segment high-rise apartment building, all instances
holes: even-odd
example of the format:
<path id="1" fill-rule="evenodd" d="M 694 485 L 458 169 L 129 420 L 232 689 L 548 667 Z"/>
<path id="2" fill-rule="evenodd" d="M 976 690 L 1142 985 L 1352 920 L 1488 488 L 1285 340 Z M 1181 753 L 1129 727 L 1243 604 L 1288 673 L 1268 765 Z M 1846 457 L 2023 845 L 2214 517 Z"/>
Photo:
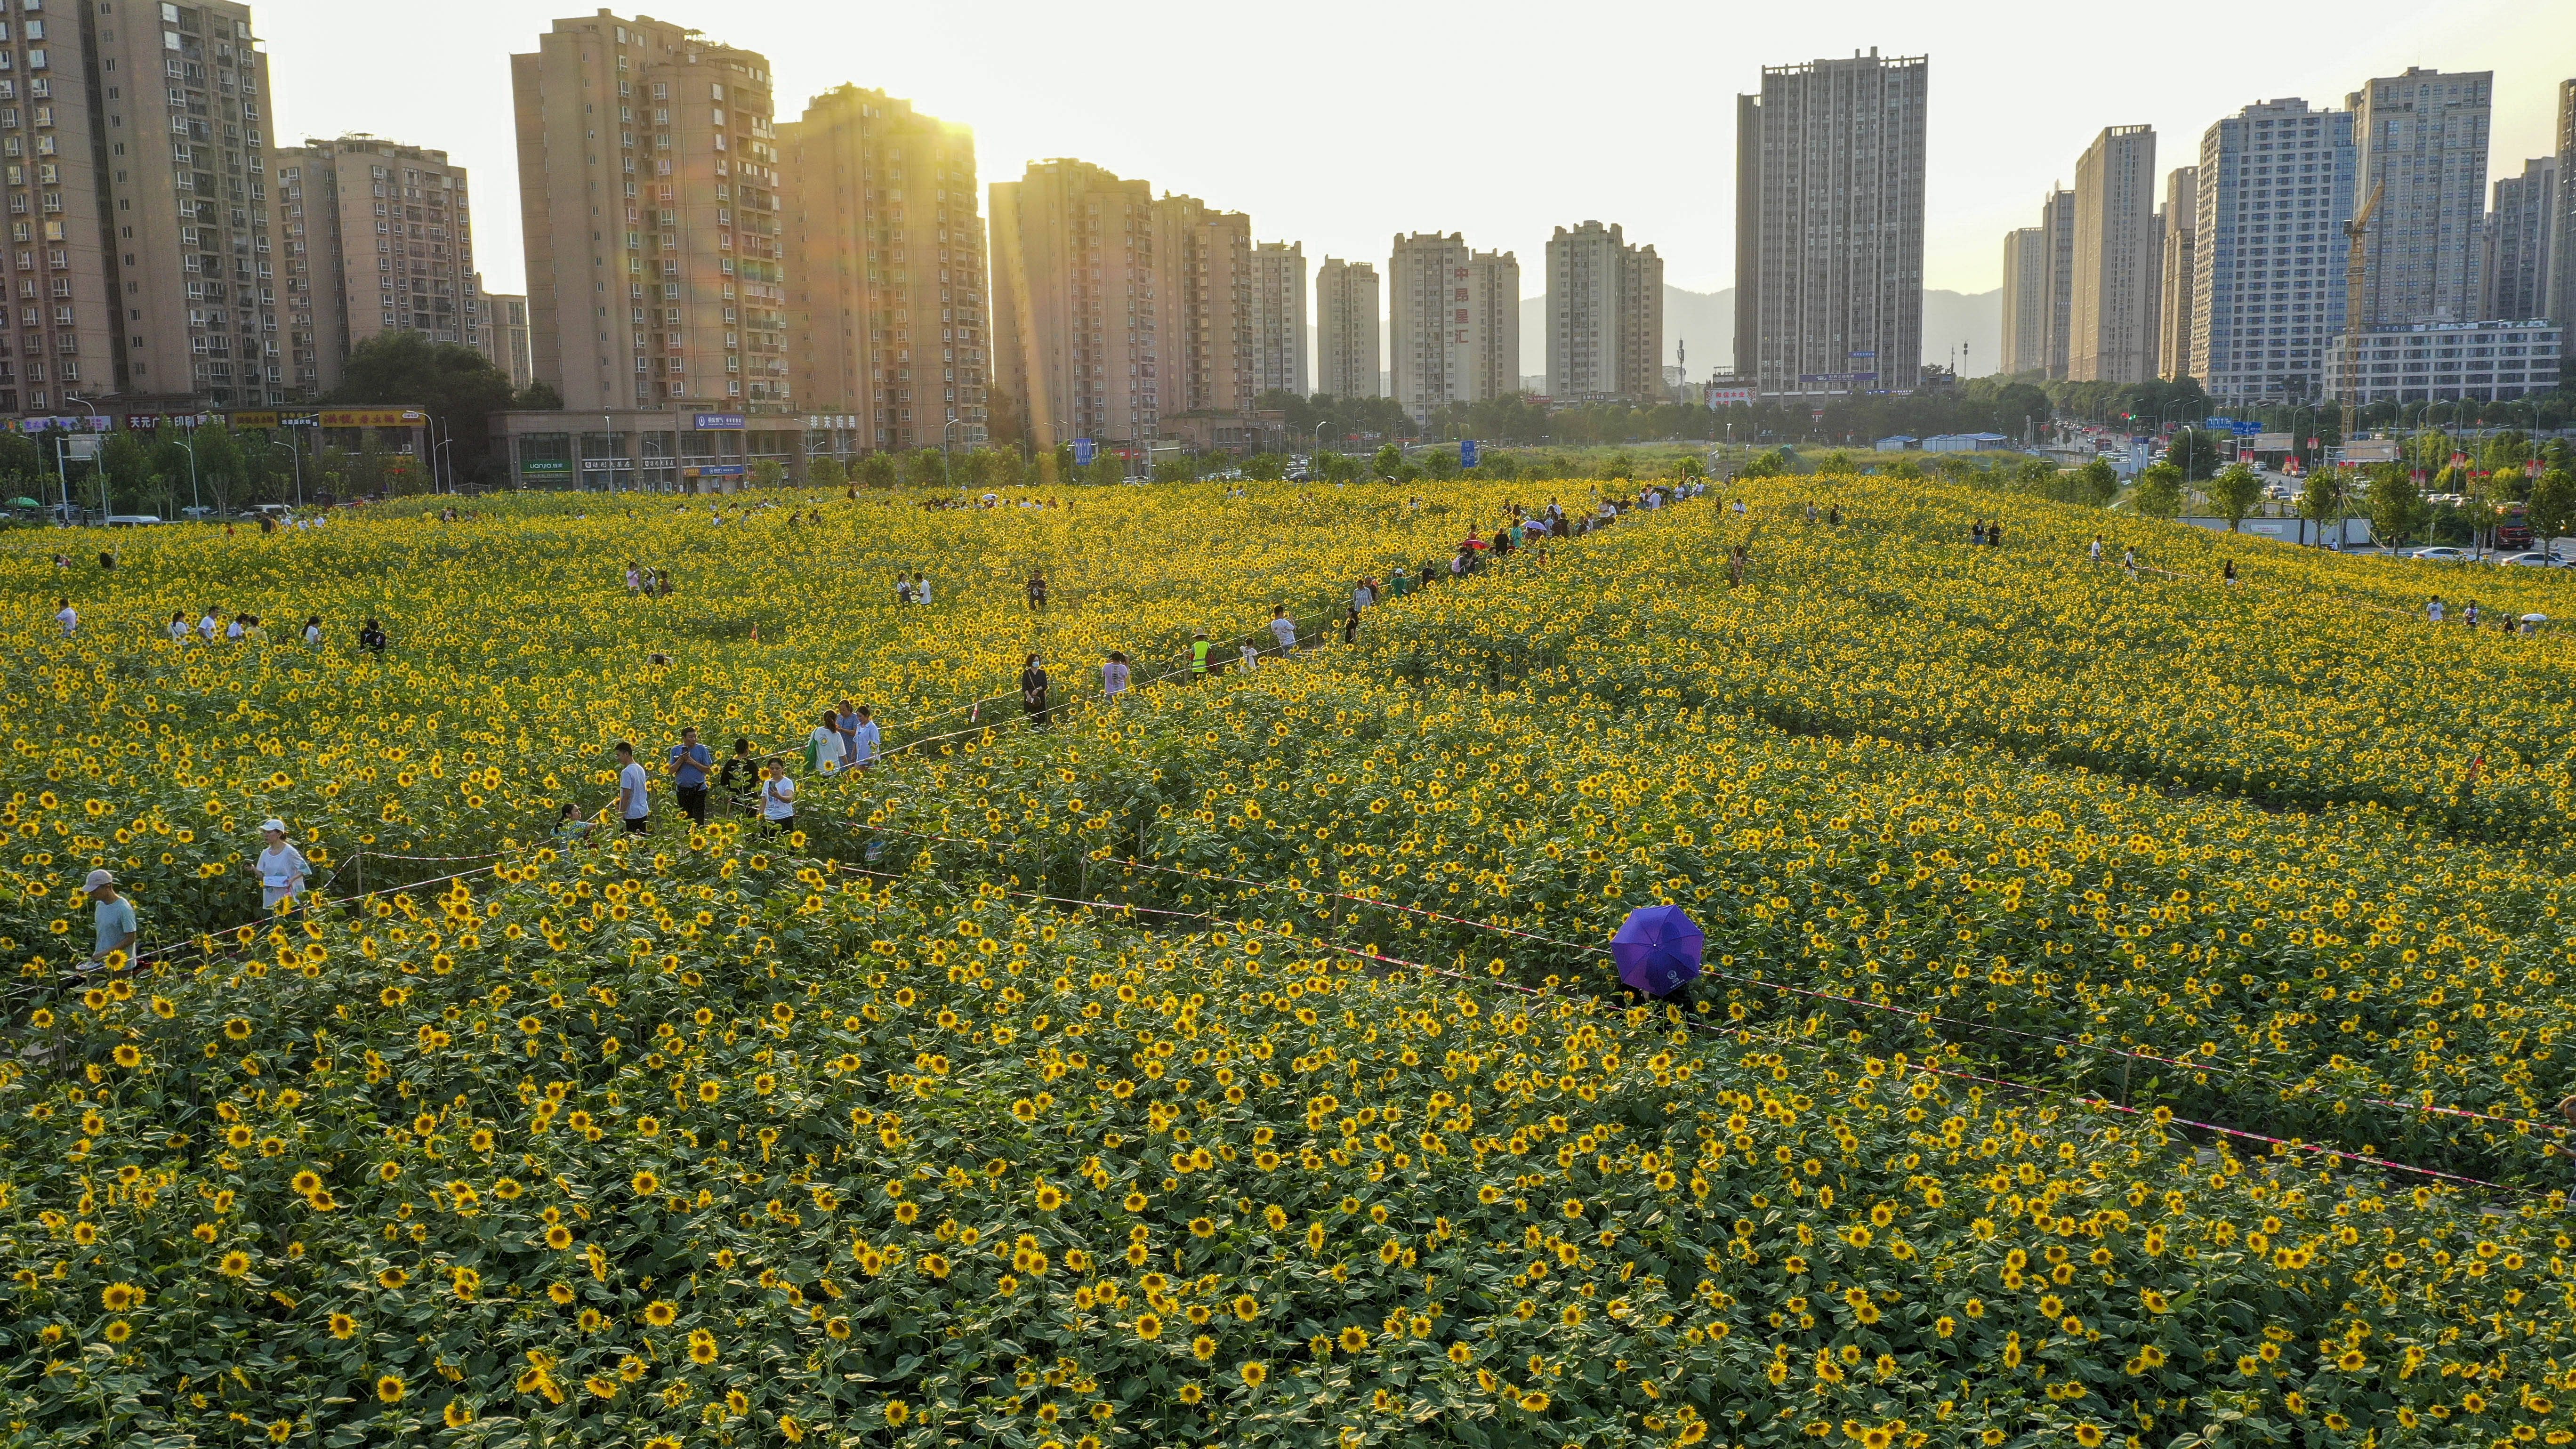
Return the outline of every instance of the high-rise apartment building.
<path id="1" fill-rule="evenodd" d="M 286 379 L 278 325 L 270 166 L 272 89 L 247 6 L 207 0 L 113 11 L 107 6 L 11 6 L 0 39 L 0 167 L 9 202 L 8 243 L 0 258 L 14 347 L 0 331 L 0 413 L 65 414 L 113 400 L 139 410 L 274 404 L 285 399 Z"/>
<path id="2" fill-rule="evenodd" d="M 2159 209 L 2161 240 L 2158 259 L 2156 372 L 2169 381 L 2194 376 L 2191 349 L 2195 268 L 2194 255 L 2197 221 L 2196 166 L 2181 166 L 2167 173 L 2164 204 Z"/>
<path id="3" fill-rule="evenodd" d="M 526 389 L 534 379 L 533 358 L 529 334 L 527 304 L 525 294 L 497 294 L 483 290 L 479 274 L 474 278 L 484 356 L 508 375 L 514 389 Z"/>
<path id="4" fill-rule="evenodd" d="M 2446 73 L 2411 66 L 2402 76 L 2372 80 L 2347 98 L 2359 170 L 2354 192 L 2357 205 L 2377 193 L 2376 209 L 2368 222 L 2361 293 L 2351 301 L 2354 327 L 2472 320 L 2482 301 L 2483 228 L 2492 97 L 2492 72 Z"/>
<path id="5" fill-rule="evenodd" d="M 1154 279 L 1162 368 L 1163 416 L 1197 412 L 1239 412 L 1250 408 L 1254 395 L 1251 223 L 1246 213 L 1217 211 L 1193 197 L 1168 194 L 1155 203 Z"/>
<path id="6" fill-rule="evenodd" d="M 990 358 L 983 228 L 972 129 L 918 113 L 907 100 L 846 84 L 812 99 L 799 119 L 777 127 L 786 250 L 795 263 L 787 282 L 788 326 L 799 405 L 809 412 L 857 417 L 860 437 L 880 451 L 980 445 L 987 439 Z"/>
<path id="7" fill-rule="evenodd" d="M 284 241 L 288 383 L 294 391 L 309 396 L 338 387 L 346 360 L 355 348 L 384 333 L 410 331 L 432 342 L 461 344 L 486 352 L 472 245 L 472 208 L 467 172 L 441 152 L 355 134 L 278 150 L 274 156 L 276 199 Z"/>
<path id="8" fill-rule="evenodd" d="M 2482 319 L 2528 320 L 2548 316 L 2552 258 L 2557 239 L 2553 223 L 2564 208 L 2558 194 L 2563 182 L 2556 155 L 2527 160 L 2520 176 L 2499 178 L 2493 182 L 2493 202 L 2484 224 L 2482 272 L 2483 299 L 2478 315 Z"/>
<path id="9" fill-rule="evenodd" d="M 1306 354 L 1307 314 L 1306 268 L 1301 243 L 1273 242 L 1256 245 L 1252 257 L 1253 384 L 1255 397 L 1274 391 L 1286 391 L 1303 398 L 1309 394 L 1309 374 Z"/>
<path id="10" fill-rule="evenodd" d="M 2043 228 L 2025 227 L 2007 233 L 2004 244 L 2001 295 L 2001 371 L 2007 375 L 2046 369 L 2044 310 L 2048 257 Z"/>
<path id="11" fill-rule="evenodd" d="M 706 406 L 726 411 L 784 412 L 792 406 L 781 211 L 770 74 L 762 54 L 715 43 L 670 21 L 620 18 L 604 10 L 592 17 L 558 20 L 532 53 L 511 56 L 532 343 L 539 377 L 557 387 L 569 410 Z"/>
<path id="12" fill-rule="evenodd" d="M 1513 253 L 1473 252 L 1458 233 L 1399 236 L 1394 239 L 1389 271 L 1389 334 L 1394 399 L 1420 424 L 1441 407 L 1498 397 L 1517 387 L 1519 338 L 1519 268 Z"/>
<path id="13" fill-rule="evenodd" d="M 2152 374 L 2154 268 L 2155 134 L 2149 125 L 2106 127 L 2076 162 L 2073 281 L 2067 378 L 2077 381 L 2138 382 Z"/>
<path id="14" fill-rule="evenodd" d="M 1646 400 L 1662 396 L 1663 266 L 1653 247 L 1626 244 L 1621 226 L 1587 221 L 1574 228 L 1557 227 L 1546 250 L 1548 394 L 1557 401 Z"/>
<path id="15" fill-rule="evenodd" d="M 2568 345 L 2570 358 L 2576 358 L 2576 79 L 2562 80 L 2557 91 L 2556 138 L 2558 169 L 2557 207 L 2552 223 L 2548 301 L 2543 313 L 2560 327 L 2563 345 Z"/>
<path id="16" fill-rule="evenodd" d="M 2042 309 L 2043 344 L 2048 378 L 2055 380 L 2067 379 L 2072 349 L 2073 298 L 2075 287 L 2075 226 L 2076 200 L 2073 192 L 2053 187 L 2042 208 L 2041 227 L 2048 252 Z"/>
<path id="17" fill-rule="evenodd" d="M 1737 354 L 1734 367 L 1767 394 L 1911 391 L 1919 379 L 1921 347 L 1927 59 L 1923 57 L 1883 58 L 1870 55 L 1763 69 L 1761 94 L 1739 99 Z"/>
<path id="18" fill-rule="evenodd" d="M 2321 386 L 2329 343 L 2347 324 L 2346 244 L 2341 230 L 2355 203 L 2357 117 L 2348 112 L 2312 109 L 2301 99 L 2260 102 L 2212 125 L 2204 132 L 2197 169 L 2189 368 L 2214 398 L 2307 398 Z"/>
<path id="19" fill-rule="evenodd" d="M 1316 272 L 1317 391 L 1336 398 L 1372 398 L 1381 396 L 1379 278 L 1372 263 L 1326 258 Z"/>
<path id="20" fill-rule="evenodd" d="M 1072 437 L 1140 444 L 1157 436 L 1166 395 L 1158 375 L 1157 219 L 1150 185 L 1075 159 L 1031 162 L 1022 180 L 990 185 L 995 376 L 1025 413 L 1032 441 L 1041 449 Z"/>

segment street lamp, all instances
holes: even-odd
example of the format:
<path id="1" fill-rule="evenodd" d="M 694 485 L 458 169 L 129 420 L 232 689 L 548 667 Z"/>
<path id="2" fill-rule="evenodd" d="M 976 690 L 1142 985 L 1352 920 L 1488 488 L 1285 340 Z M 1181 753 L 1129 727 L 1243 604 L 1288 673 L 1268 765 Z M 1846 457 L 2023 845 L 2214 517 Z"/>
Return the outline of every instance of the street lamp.
<path id="1" fill-rule="evenodd" d="M 196 461 L 194 456 L 192 443 L 183 438 L 173 437 L 172 444 L 180 447 L 188 454 L 190 465 L 190 476 L 192 495 L 192 508 L 198 509 L 202 517 L 202 505 L 199 493 Z"/>
<path id="2" fill-rule="evenodd" d="M 108 490 L 108 480 L 103 468 L 98 468 L 98 473 L 101 491 L 103 516 L 113 514 L 112 503 Z M 98 417 L 98 411 L 94 404 L 79 396 L 65 392 L 64 401 L 86 408 L 93 425 Z M 65 495 L 68 502 L 67 477 L 65 483 Z M 94 427 L 91 434 L 97 434 Z"/>

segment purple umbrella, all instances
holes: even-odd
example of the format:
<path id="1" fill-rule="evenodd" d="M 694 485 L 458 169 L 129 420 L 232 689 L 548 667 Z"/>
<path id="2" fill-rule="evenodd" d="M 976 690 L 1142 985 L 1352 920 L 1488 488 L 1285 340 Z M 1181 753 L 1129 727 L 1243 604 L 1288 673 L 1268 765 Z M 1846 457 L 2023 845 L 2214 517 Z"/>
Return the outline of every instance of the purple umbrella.
<path id="1" fill-rule="evenodd" d="M 1636 991 L 1652 997 L 1664 997 L 1700 975 L 1704 943 L 1703 931 L 1680 907 L 1659 905 L 1642 907 L 1631 912 L 1612 939 L 1611 954 L 1623 982 Z"/>

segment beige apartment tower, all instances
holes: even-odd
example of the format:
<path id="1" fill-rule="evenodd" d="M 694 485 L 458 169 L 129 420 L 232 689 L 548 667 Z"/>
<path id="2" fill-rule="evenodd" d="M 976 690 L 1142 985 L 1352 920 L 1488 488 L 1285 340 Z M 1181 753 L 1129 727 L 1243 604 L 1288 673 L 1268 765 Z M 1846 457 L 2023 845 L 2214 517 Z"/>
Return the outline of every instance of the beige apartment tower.
<path id="1" fill-rule="evenodd" d="M 1157 436 L 1165 396 L 1158 368 L 1155 207 L 1150 186 L 1076 159 L 1031 162 L 1021 181 L 992 183 L 990 190 L 994 354 L 996 380 L 1025 410 L 1031 442 L 1042 451 L 1060 441 L 1084 438 L 1139 445 Z"/>
<path id="2" fill-rule="evenodd" d="M 2106 127 L 2078 160 L 2074 190 L 2073 278 L 2067 378 L 2077 381 L 2141 382 L 2152 372 L 2154 272 L 2155 136 L 2151 126 Z"/>
<path id="3" fill-rule="evenodd" d="M 1245 213 L 1219 211 L 1192 197 L 1168 194 L 1154 205 L 1154 293 L 1160 348 L 1162 414 L 1233 413 L 1249 409 L 1254 395 L 1254 350 L 1251 222 Z"/>
<path id="4" fill-rule="evenodd" d="M 476 279 L 485 357 L 509 375 L 513 389 L 525 390 L 534 379 L 533 361 L 528 326 L 527 298 L 522 294 L 497 294 L 482 290 L 479 274 Z"/>
<path id="5" fill-rule="evenodd" d="M 763 55 L 715 43 L 669 21 L 622 19 L 604 10 L 591 17 L 558 20 L 533 53 L 511 56 L 532 346 L 538 377 L 556 387 L 569 410 L 702 406 L 724 412 L 784 412 L 790 408 L 782 209 L 770 77 Z"/>
<path id="6" fill-rule="evenodd" d="M 1587 221 L 1574 228 L 1556 227 L 1547 248 L 1547 390 L 1555 401 L 1649 400 L 1661 393 L 1662 264 L 1652 247 L 1626 244 L 1621 226 Z"/>
<path id="7" fill-rule="evenodd" d="M 2168 172 L 2161 211 L 2162 239 L 2159 255 L 2158 316 L 2156 362 L 2158 376 L 2171 381 L 2200 376 L 2191 357 L 2196 289 L 2197 166 L 2182 166 Z"/>
<path id="8" fill-rule="evenodd" d="M 2074 192 L 2052 188 L 2042 207 L 2041 227 L 2048 255 L 2042 311 L 2043 343 L 2048 378 L 2060 381 L 2068 377 L 2075 270 L 2074 225 L 2076 208 Z"/>
<path id="9" fill-rule="evenodd" d="M 450 163 L 445 153 L 358 134 L 277 151 L 275 180 L 284 244 L 289 386 L 303 396 L 327 392 L 339 385 L 345 360 L 357 347 L 384 333 L 411 331 L 431 342 L 467 345 L 487 354 L 471 238 L 471 200 L 466 169 Z"/>
<path id="10" fill-rule="evenodd" d="M 1308 395 L 1306 268 L 1301 244 L 1290 242 L 1258 243 L 1253 252 L 1252 320 L 1255 396 L 1282 390 L 1302 398 Z"/>
<path id="11" fill-rule="evenodd" d="M 0 413 L 67 415 L 113 401 L 129 412 L 282 402 L 287 379 L 279 341 L 270 168 L 272 91 L 247 6 L 225 3 L 134 5 L 130 8 L 15 5 L 0 38 L 0 173 L 9 197 L 8 244 L 0 254 L 16 344 L 0 350 Z"/>
<path id="12" fill-rule="evenodd" d="M 1449 405 L 1479 401 L 1518 390 L 1519 268 L 1513 253 L 1473 252 L 1458 233 L 1399 236 L 1394 239 L 1389 274 L 1389 335 L 1395 400 L 1421 425 L 1435 412 Z"/>
<path id="13" fill-rule="evenodd" d="M 1317 391 L 1336 398 L 1373 398 L 1381 395 L 1380 330 L 1381 307 L 1379 278 L 1372 263 L 1345 261 L 1327 257 L 1318 269 L 1316 279 Z"/>
<path id="14" fill-rule="evenodd" d="M 987 440 L 991 342 L 987 324 L 984 243 L 972 129 L 927 116 L 884 92 L 844 85 L 811 100 L 799 120 L 779 126 L 787 250 L 796 262 L 787 285 L 799 404 L 808 411 L 858 417 L 860 436 L 879 450 L 981 445 Z"/>
<path id="15" fill-rule="evenodd" d="M 2001 371 L 2008 375 L 2046 369 L 2044 313 L 2047 259 L 2044 229 L 2029 226 L 2008 232 L 2004 244 L 2001 286 Z"/>

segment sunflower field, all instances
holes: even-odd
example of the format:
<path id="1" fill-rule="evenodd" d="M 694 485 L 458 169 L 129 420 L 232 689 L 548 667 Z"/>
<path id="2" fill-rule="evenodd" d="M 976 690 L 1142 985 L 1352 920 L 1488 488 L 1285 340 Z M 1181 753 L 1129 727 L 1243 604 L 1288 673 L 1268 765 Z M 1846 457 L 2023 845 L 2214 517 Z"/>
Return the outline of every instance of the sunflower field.
<path id="1" fill-rule="evenodd" d="M 85 573 L 31 552 L 4 565 L 12 749 L 0 930 L 19 966 L 0 1081 L 0 1411 L 22 1443 L 829 1445 L 1854 1445 L 2576 1443 L 2565 1056 L 2568 644 L 2423 621 L 2422 593 L 2556 616 L 2558 579 L 2343 558 L 2125 520 L 2145 570 L 2087 558 L 2105 513 L 1877 479 L 1775 479 L 1563 540 L 1369 611 L 1357 642 L 1068 709 L 1043 732 L 992 709 L 1033 649 L 1072 687 L 1110 647 L 1160 674 L 1195 627 L 1227 640 L 1492 529 L 1505 502 L 1589 504 L 1586 485 L 1472 485 L 1425 500 L 1381 489 L 1086 490 L 1069 507 L 950 512 L 819 497 L 726 520 L 575 499 L 503 500 L 463 523 L 400 514 L 271 538 L 174 533 Z M 556 802 L 600 803 L 607 740 L 635 737 L 652 763 L 682 722 L 779 749 L 840 696 L 874 703 L 898 752 L 879 770 L 809 782 L 793 834 L 727 818 L 580 844 L 544 839 Z M 1623 994 L 1601 948 L 1631 908 L 1682 904 L 1708 932 L 1707 976 L 1669 1003 Z M 382 852 L 316 902 L 264 919 L 240 871 L 263 814 L 288 817 L 318 864 Z M 93 864 L 118 870 L 158 947 L 137 966 L 67 975 L 89 929 L 75 892 Z M 263 612 L 271 643 L 178 646 L 159 630 L 177 608 Z M 672 598 L 627 597 L 627 559 L 676 571 Z M 939 602 L 897 609 L 891 574 L 919 566 Z M 382 659 L 350 647 L 366 615 L 396 635 Z M 2009 545 L 1970 545 L 1968 522 L 2001 515 Z M 282 643 L 315 612 L 325 644 Z"/>

